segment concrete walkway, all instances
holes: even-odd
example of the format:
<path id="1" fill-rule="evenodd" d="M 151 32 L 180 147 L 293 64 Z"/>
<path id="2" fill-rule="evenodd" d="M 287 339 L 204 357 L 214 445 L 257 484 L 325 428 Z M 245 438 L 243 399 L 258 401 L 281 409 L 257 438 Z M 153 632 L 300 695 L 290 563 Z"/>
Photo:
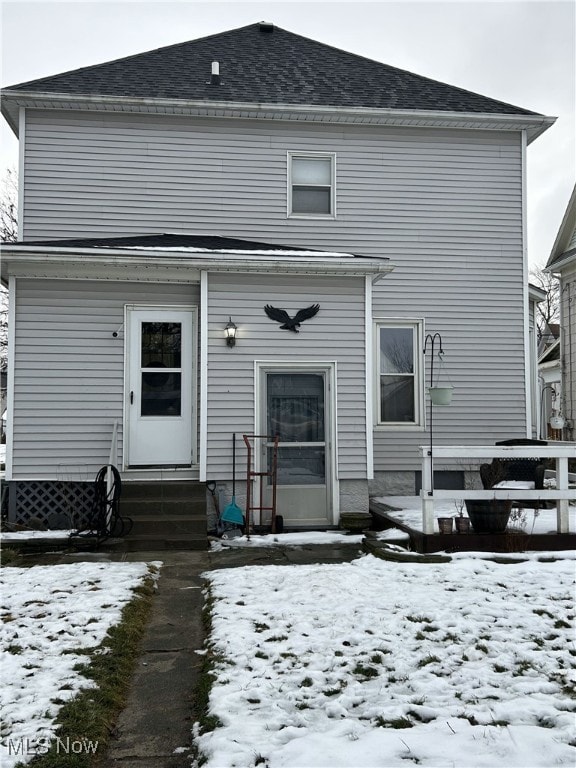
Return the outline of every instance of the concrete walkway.
<path id="1" fill-rule="evenodd" d="M 81 553 L 59 557 L 57 562 L 75 562 L 83 560 L 163 562 L 151 616 L 142 644 L 142 651 L 133 677 L 127 705 L 119 717 L 107 754 L 101 761 L 102 768 L 190 768 L 191 729 L 197 718 L 195 694 L 202 657 L 195 652 L 203 648 L 204 632 L 202 623 L 203 587 L 202 573 L 211 569 L 271 564 L 284 565 L 343 562 L 353 560 L 361 554 L 360 545 L 307 545 L 294 547 L 232 548 L 214 552 L 172 551 L 129 553 Z"/>

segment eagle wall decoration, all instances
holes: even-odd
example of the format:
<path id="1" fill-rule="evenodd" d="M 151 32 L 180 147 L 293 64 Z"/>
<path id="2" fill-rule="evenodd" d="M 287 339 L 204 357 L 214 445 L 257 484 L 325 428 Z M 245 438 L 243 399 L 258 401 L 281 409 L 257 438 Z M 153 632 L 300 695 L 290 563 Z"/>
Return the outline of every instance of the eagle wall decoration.
<path id="1" fill-rule="evenodd" d="M 317 314 L 320 308 L 320 304 L 314 304 L 306 308 L 299 310 L 292 319 L 285 310 L 276 308 L 270 305 L 265 305 L 264 310 L 268 317 L 273 320 L 282 324 L 279 328 L 299 333 L 300 324 L 304 321 L 313 317 Z"/>

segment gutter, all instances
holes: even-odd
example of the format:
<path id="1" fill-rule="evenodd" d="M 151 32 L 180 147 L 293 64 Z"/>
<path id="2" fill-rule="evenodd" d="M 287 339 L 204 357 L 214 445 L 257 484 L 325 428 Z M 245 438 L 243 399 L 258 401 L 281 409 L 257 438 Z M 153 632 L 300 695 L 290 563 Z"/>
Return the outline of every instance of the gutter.
<path id="1" fill-rule="evenodd" d="M 536 114 L 515 114 L 412 110 L 400 110 L 387 108 L 298 105 L 274 103 L 242 102 L 112 96 L 64 94 L 13 90 L 8 89 L 2 91 L 2 111 L 14 133 L 18 135 L 16 121 L 12 119 L 8 106 L 11 100 L 15 105 L 49 109 L 68 108 L 74 109 L 107 108 L 111 111 L 156 111 L 166 114 L 180 114 L 184 113 L 208 117 L 231 117 L 273 119 L 280 115 L 283 119 L 336 122 L 402 125 L 417 127 L 424 125 L 440 127 L 457 127 L 470 122 L 474 128 L 493 130 L 520 130 L 529 129 L 529 143 L 550 127 L 558 118 Z"/>
<path id="2" fill-rule="evenodd" d="M 72 249 L 64 254 L 61 248 L 50 247 L 26 246 L 12 248 L 8 246 L 3 249 L 3 265 L 31 264 L 46 265 L 93 265 L 128 267 L 149 266 L 166 267 L 214 272 L 283 273 L 328 274 L 364 275 L 371 274 L 381 278 L 395 268 L 388 260 L 350 258 L 341 259 L 295 258 L 272 259 L 268 258 L 240 258 L 224 253 L 213 259 L 190 257 L 189 253 L 178 257 L 172 252 L 168 257 L 163 250 L 148 250 L 145 255 L 140 251 L 136 254 L 132 251 L 127 252 L 122 249 L 106 249 L 105 253 L 87 248 Z"/>

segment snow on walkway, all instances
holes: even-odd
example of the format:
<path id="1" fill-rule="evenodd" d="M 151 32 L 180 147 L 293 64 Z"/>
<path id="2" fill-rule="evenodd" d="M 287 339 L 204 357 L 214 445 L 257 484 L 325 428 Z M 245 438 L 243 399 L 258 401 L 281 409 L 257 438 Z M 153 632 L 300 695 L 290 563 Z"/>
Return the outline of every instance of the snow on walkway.
<path id="1" fill-rule="evenodd" d="M 574 766 L 576 754 L 575 712 L 574 561 L 530 562 L 505 565 L 466 556 L 442 565 L 389 563 L 368 555 L 351 563 L 334 565 L 254 566 L 207 573 L 215 597 L 211 648 L 223 656 L 211 694 L 210 711 L 223 725 L 197 738 L 199 747 L 207 757 L 207 768 L 231 768 L 263 764 L 271 768 L 393 768 L 400 766 L 537 768 L 554 765 Z"/>
<path id="2" fill-rule="evenodd" d="M 11 768 L 20 761 L 27 762 L 53 738 L 55 730 L 54 721 L 62 704 L 77 695 L 80 690 L 93 687 L 94 683 L 74 670 L 77 665 L 90 659 L 77 651 L 92 649 L 100 645 L 109 629 L 120 621 L 122 608 L 133 598 L 133 591 L 150 571 L 146 563 L 78 563 L 67 565 L 39 566 L 29 568 L 5 567 L 0 570 L 1 599 L 0 612 L 0 671 L 2 682 L 0 689 L 0 704 L 3 714 L 2 738 L 0 742 L 0 763 L 3 768 Z"/>

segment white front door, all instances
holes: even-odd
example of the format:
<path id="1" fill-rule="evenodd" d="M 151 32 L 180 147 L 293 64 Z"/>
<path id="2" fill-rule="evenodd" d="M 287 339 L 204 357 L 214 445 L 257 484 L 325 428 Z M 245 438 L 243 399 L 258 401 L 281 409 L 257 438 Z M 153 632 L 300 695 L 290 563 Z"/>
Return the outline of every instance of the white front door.
<path id="1" fill-rule="evenodd" d="M 332 524 L 331 502 L 333 494 L 333 479 L 331 445 L 333 402 L 331 378 L 331 369 L 277 369 L 269 368 L 263 370 L 262 425 L 270 436 L 278 434 L 279 440 L 277 467 L 277 514 L 282 515 L 286 526 L 308 527 Z M 269 443 L 261 464 L 270 465 L 272 447 Z M 272 489 L 268 488 L 268 499 Z"/>
<path id="2" fill-rule="evenodd" d="M 192 464 L 193 329 L 194 310 L 186 308 L 129 308 L 127 315 L 127 423 L 127 466 L 132 467 L 179 466 L 188 467 Z"/>

